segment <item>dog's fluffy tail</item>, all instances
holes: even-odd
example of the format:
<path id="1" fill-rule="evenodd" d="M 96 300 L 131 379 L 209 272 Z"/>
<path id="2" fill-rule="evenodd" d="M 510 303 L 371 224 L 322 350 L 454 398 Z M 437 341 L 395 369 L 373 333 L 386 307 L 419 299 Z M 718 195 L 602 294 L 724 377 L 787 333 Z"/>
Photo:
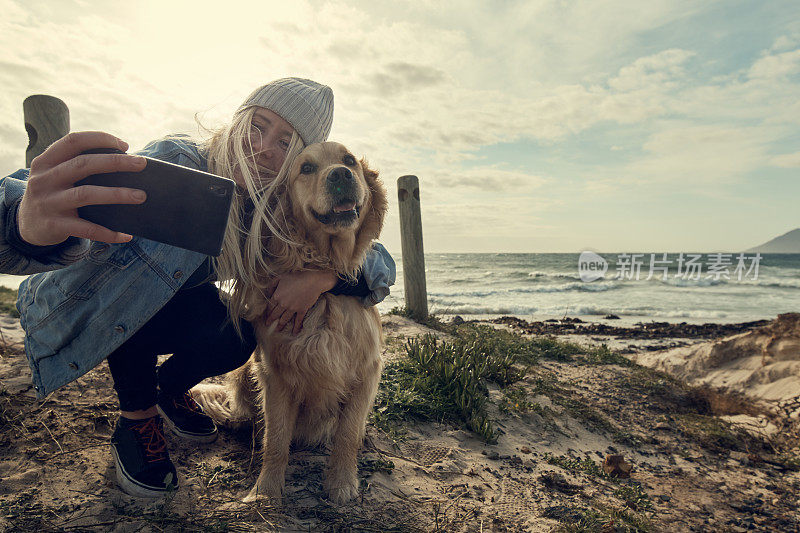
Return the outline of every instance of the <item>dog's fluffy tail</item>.
<path id="1" fill-rule="evenodd" d="M 254 420 L 257 412 L 258 390 L 256 379 L 251 370 L 253 363 L 252 358 L 241 367 L 231 372 L 226 376 L 224 384 L 200 384 L 194 387 L 191 391 L 192 396 L 202 407 L 205 412 L 217 423 L 226 427 L 236 428 L 251 424 Z"/>

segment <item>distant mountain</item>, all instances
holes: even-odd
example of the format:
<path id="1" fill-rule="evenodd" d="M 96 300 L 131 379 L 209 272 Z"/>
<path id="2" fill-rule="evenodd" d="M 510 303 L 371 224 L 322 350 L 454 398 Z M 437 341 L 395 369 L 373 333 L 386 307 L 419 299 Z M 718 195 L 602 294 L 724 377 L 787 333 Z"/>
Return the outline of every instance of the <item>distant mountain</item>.
<path id="1" fill-rule="evenodd" d="M 800 253 L 800 227 L 785 234 L 775 238 L 759 246 L 746 250 L 746 252 L 751 253 L 759 252 L 762 253 Z"/>

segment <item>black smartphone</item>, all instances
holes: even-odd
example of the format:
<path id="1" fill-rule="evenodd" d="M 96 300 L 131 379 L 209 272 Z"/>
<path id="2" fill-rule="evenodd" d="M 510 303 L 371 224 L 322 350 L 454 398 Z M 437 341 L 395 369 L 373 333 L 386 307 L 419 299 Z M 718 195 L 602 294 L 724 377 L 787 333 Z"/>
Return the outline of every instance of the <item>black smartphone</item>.
<path id="1" fill-rule="evenodd" d="M 141 172 L 120 172 L 91 175 L 75 183 L 75 186 L 86 185 L 135 188 L 145 191 L 148 197 L 143 204 L 116 204 L 90 205 L 78 208 L 78 214 L 82 218 L 110 229 L 214 256 L 220 255 L 235 186 L 234 180 L 146 157 L 146 166 Z M 93 149 L 82 153 L 124 153 L 114 149 Z"/>

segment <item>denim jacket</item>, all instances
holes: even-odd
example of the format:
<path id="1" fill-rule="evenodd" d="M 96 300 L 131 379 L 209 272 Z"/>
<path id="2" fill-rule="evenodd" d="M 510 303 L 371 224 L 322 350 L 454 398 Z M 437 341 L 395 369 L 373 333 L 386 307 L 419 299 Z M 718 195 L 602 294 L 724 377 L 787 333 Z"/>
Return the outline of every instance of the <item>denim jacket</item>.
<path id="1" fill-rule="evenodd" d="M 73 244 L 58 248 L 50 256 L 35 258 L 26 257 L 5 240 L 5 213 L 24 193 L 28 171 L 23 169 L 0 181 L 0 272 L 11 274 L 33 274 L 20 285 L 17 303 L 21 324 L 26 333 L 25 351 L 32 370 L 33 384 L 40 398 L 86 373 L 97 365 L 124 342 L 166 304 L 207 256 L 199 253 L 136 237 L 127 243 L 111 244 L 75 239 Z M 383 246 L 376 243 L 367 255 L 362 271 L 371 293 L 363 299 L 364 305 L 374 305 L 386 297 L 395 279 L 395 263 Z M 207 170 L 206 161 L 194 143 L 185 138 L 171 138 L 150 143 L 138 154 L 201 170 Z"/>

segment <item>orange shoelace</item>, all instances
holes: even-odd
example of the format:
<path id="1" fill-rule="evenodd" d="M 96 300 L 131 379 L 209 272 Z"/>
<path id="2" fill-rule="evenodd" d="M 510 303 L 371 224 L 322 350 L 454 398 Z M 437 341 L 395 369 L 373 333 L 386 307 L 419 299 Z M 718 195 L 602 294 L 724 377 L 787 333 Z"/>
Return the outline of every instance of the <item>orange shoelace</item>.
<path id="1" fill-rule="evenodd" d="M 164 459 L 164 453 L 166 449 L 166 442 L 161 426 L 156 422 L 157 417 L 148 418 L 145 423 L 140 426 L 132 426 L 131 428 L 141 436 L 145 442 L 146 461 L 150 462 L 156 462 Z"/>
<path id="2" fill-rule="evenodd" d="M 197 403 L 193 398 L 189 392 L 185 392 L 182 397 L 183 403 L 183 407 L 193 412 L 197 413 L 201 413 L 202 411 L 200 407 Z M 174 402 L 178 405 L 178 399 Z"/>

